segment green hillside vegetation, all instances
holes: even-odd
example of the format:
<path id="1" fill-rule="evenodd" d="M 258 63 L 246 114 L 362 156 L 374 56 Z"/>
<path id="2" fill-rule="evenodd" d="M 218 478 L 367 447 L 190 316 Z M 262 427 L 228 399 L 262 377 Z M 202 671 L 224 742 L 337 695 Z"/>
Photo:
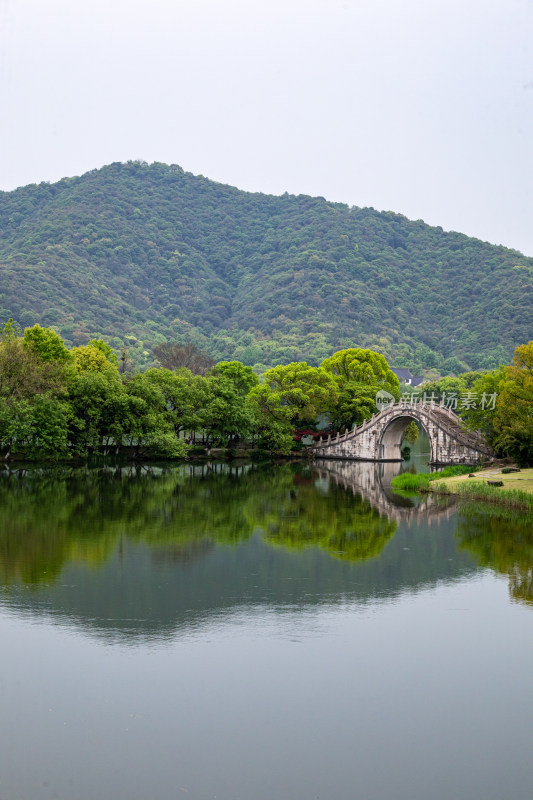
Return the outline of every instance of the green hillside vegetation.
<path id="1" fill-rule="evenodd" d="M 250 194 L 185 172 L 177 166 L 132 162 L 110 166 L 52 184 L 33 185 L 0 194 L 0 319 L 14 318 L 23 326 L 54 326 L 69 347 L 86 345 L 92 338 L 103 339 L 138 367 L 156 366 L 152 349 L 166 342 L 194 342 L 216 360 L 238 360 L 262 373 L 266 367 L 303 361 L 315 367 L 335 351 L 356 346 L 379 351 L 393 365 L 450 372 L 493 368 L 508 362 L 515 345 L 529 339 L 533 292 L 533 260 L 513 251 L 388 212 L 353 207 L 307 196 Z"/>

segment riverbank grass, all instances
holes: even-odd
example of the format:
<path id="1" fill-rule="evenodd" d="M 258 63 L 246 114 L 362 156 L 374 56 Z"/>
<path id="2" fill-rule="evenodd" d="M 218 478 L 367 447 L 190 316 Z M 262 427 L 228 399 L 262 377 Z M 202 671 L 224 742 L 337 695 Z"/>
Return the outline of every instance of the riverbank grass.
<path id="1" fill-rule="evenodd" d="M 518 472 L 503 473 L 501 468 L 493 467 L 481 470 L 458 465 L 447 467 L 438 472 L 417 474 L 404 473 L 392 479 L 392 489 L 403 491 L 431 491 L 447 494 L 457 494 L 462 501 L 468 500 L 497 504 L 533 512 L 533 468 L 523 469 Z M 490 486 L 489 481 L 501 481 L 503 486 Z"/>
<path id="2" fill-rule="evenodd" d="M 394 490 L 411 491 L 416 491 L 422 489 L 429 489 L 429 477 L 427 473 L 419 473 L 415 474 L 407 472 L 394 477 L 392 480 L 391 484 Z"/>
<path id="3" fill-rule="evenodd" d="M 494 503 L 503 506 L 507 506 L 521 509 L 525 511 L 533 512 L 533 493 L 514 488 L 507 488 L 491 486 L 484 482 L 473 480 L 469 483 L 458 483 L 452 492 L 460 498 L 477 502 Z M 434 482 L 432 490 L 449 494 L 451 491 L 446 489 L 444 483 Z"/>
<path id="4" fill-rule="evenodd" d="M 502 468 L 491 467 L 480 471 L 475 472 L 475 478 L 470 478 L 466 475 L 448 477 L 441 473 L 433 473 L 443 490 L 455 493 L 463 493 L 469 491 L 468 486 L 475 482 L 476 484 L 483 482 L 483 486 L 495 493 L 500 492 L 516 491 L 533 495 L 533 468 L 523 469 L 519 472 L 502 473 Z M 492 487 L 488 486 L 487 481 L 496 481 L 502 481 L 503 487 Z"/>
<path id="5" fill-rule="evenodd" d="M 430 482 L 444 478 L 458 476 L 467 473 L 476 468 L 468 467 L 464 465 L 450 465 L 437 472 L 433 473 L 419 473 L 415 474 L 407 472 L 394 477 L 391 484 L 394 490 L 412 491 L 429 490 L 430 486 Z"/>

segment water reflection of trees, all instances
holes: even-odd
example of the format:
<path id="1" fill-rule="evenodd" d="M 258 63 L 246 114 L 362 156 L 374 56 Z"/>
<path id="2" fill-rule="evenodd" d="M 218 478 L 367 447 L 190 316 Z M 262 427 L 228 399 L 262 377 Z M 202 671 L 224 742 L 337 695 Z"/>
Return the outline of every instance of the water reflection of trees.
<path id="1" fill-rule="evenodd" d="M 296 550 L 309 546 L 318 546 L 334 557 L 352 561 L 360 561 L 379 555 L 396 530 L 396 522 L 390 521 L 371 506 L 368 501 L 333 482 L 329 483 L 327 493 L 319 493 L 314 485 L 305 485 L 293 475 L 293 486 L 287 491 L 278 494 L 274 509 L 268 501 L 259 510 L 259 521 L 265 532 L 265 540 L 274 545 Z"/>
<path id="2" fill-rule="evenodd" d="M 479 506 L 466 508 L 458 520 L 457 534 L 461 548 L 468 551 L 478 562 L 481 566 L 488 567 L 509 577 L 510 596 L 517 601 L 533 604 L 533 518 L 531 514 L 526 515 L 510 510 L 501 515 L 495 507 L 485 508 Z"/>
<path id="3" fill-rule="evenodd" d="M 211 473 L 196 475 L 189 469 L 109 469 L 42 470 L 19 471 L 0 476 L 0 573 L 5 583 L 18 579 L 29 583 L 48 582 L 58 575 L 66 561 L 81 561 L 97 567 L 109 558 L 121 537 L 156 545 L 171 544 L 174 548 L 206 539 L 233 544 L 250 536 L 249 524 L 240 505 L 245 488 L 236 477 Z"/>
<path id="4" fill-rule="evenodd" d="M 307 546 L 319 546 L 336 557 L 357 561 L 377 555 L 394 533 L 396 525 L 375 511 L 367 501 L 334 483 L 317 482 L 317 475 L 310 469 L 281 464 L 274 469 L 259 466 L 239 469 L 201 467 L 157 468 L 17 470 L 0 475 L 0 578 L 4 584 L 20 581 L 31 584 L 48 583 L 57 578 L 66 563 L 78 561 L 96 567 L 106 562 L 125 538 L 153 546 L 156 559 L 182 562 L 203 557 L 213 544 L 234 545 L 248 540 L 255 530 L 262 529 L 266 540 L 272 544 L 298 549 Z"/>

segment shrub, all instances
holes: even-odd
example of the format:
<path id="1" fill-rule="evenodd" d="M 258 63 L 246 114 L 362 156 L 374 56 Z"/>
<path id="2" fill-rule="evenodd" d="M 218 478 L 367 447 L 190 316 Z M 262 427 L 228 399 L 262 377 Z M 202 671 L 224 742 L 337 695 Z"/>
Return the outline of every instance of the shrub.
<path id="1" fill-rule="evenodd" d="M 414 474 L 405 472 L 393 478 L 391 484 L 393 489 L 408 490 L 412 490 L 429 489 L 429 474 L 425 473 Z"/>

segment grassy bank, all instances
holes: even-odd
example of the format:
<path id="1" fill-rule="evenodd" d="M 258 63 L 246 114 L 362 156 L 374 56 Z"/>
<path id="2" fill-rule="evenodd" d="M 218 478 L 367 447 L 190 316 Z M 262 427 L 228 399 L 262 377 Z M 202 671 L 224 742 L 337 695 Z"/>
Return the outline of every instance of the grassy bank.
<path id="1" fill-rule="evenodd" d="M 405 491 L 414 491 L 422 489 L 429 489 L 429 475 L 425 473 L 414 474 L 407 472 L 399 475 L 393 478 L 391 484 L 393 489 Z"/>
<path id="2" fill-rule="evenodd" d="M 449 494 L 456 494 L 462 499 L 498 504 L 533 511 L 533 469 L 524 469 L 518 472 L 503 473 L 501 468 L 493 468 L 475 471 L 475 477 L 468 477 L 474 472 L 473 468 L 460 465 L 445 468 L 441 471 L 429 474 L 424 473 L 420 474 L 403 473 L 392 480 L 393 489 L 403 491 L 434 491 Z M 503 487 L 489 486 L 487 481 L 502 481 Z"/>
<path id="3" fill-rule="evenodd" d="M 516 488 L 493 487 L 484 482 L 479 480 L 471 480 L 470 483 L 461 482 L 456 484 L 453 490 L 449 489 L 446 482 L 434 482 L 432 489 L 438 492 L 444 492 L 448 494 L 456 494 L 462 499 L 470 500 L 509 506 L 528 511 L 533 511 L 533 493 Z"/>
<path id="4" fill-rule="evenodd" d="M 437 480 L 441 483 L 446 491 L 462 494 L 469 489 L 462 487 L 467 487 L 475 481 L 477 483 L 481 481 L 489 489 L 494 488 L 494 492 L 511 491 L 517 491 L 528 494 L 533 494 L 533 468 L 522 469 L 518 472 L 503 473 L 501 467 L 492 467 L 476 472 L 475 478 L 468 478 L 468 475 L 448 477 L 442 472 L 433 474 Z M 486 481 L 502 481 L 503 487 L 488 487 Z"/>
<path id="5" fill-rule="evenodd" d="M 462 465 L 450 465 L 435 473 L 423 473 L 415 474 L 406 472 L 394 477 L 391 484 L 394 489 L 406 491 L 421 490 L 429 490 L 431 482 L 445 478 L 459 476 L 467 474 L 478 468 Z"/>

